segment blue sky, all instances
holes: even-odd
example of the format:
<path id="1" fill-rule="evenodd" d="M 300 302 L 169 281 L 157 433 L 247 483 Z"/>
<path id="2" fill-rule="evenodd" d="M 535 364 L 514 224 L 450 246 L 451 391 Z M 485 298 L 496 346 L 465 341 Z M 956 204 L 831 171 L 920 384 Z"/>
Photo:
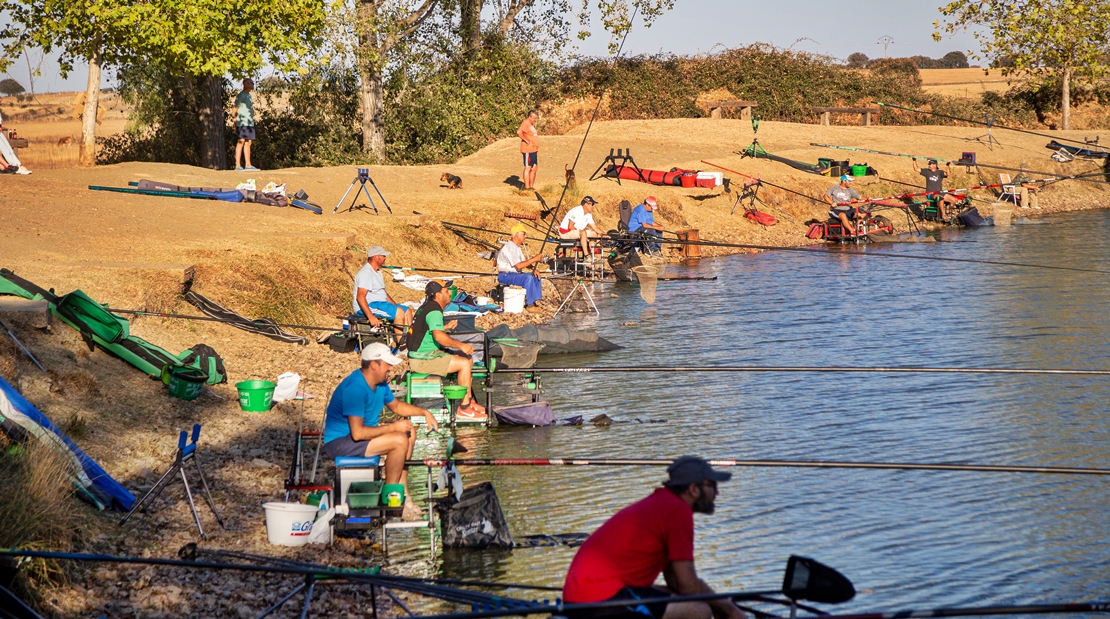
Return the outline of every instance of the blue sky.
<path id="1" fill-rule="evenodd" d="M 924 55 L 937 58 L 953 50 L 966 51 L 979 49 L 970 33 L 961 33 L 937 43 L 932 40 L 933 22 L 941 17 L 937 9 L 945 3 L 936 1 L 910 2 L 903 0 L 853 0 L 847 3 L 825 0 L 676 0 L 674 9 L 662 17 L 648 30 L 636 24 L 626 43 L 625 54 L 653 54 L 663 52 L 683 55 L 703 53 L 760 42 L 843 58 L 857 51 L 874 58 L 883 56 L 883 46 L 875 42 L 886 35 L 895 40 L 887 49 L 890 56 Z M 41 54 L 32 52 L 31 66 L 41 66 L 41 76 L 35 79 L 35 92 L 84 90 L 87 73 L 81 66 L 65 80 L 59 76 L 56 62 L 49 57 L 41 60 Z M 579 54 L 606 55 L 610 36 L 601 34 L 579 44 Z M 21 57 L 7 73 L 28 87 L 27 59 Z"/>

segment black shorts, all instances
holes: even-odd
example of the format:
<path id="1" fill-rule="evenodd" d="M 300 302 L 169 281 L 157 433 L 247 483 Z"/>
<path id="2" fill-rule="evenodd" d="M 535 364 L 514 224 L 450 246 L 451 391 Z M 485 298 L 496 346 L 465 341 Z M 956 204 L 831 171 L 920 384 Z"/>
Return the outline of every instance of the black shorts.
<path id="1" fill-rule="evenodd" d="M 256 139 L 256 134 L 254 126 L 247 126 L 238 126 L 237 131 L 238 139 L 252 141 Z"/>
<path id="2" fill-rule="evenodd" d="M 346 457 L 366 457 L 366 450 L 370 441 L 354 441 L 349 434 L 325 443 L 324 448 L 325 453 L 329 458 Z"/>
<path id="3" fill-rule="evenodd" d="M 537 165 L 538 161 L 538 152 L 534 152 L 530 153 L 522 153 L 523 163 L 524 167 L 533 167 Z"/>
<path id="4" fill-rule="evenodd" d="M 577 611 L 568 611 L 564 614 L 569 619 L 662 619 L 667 607 L 667 602 L 641 603 L 635 601 L 642 600 L 666 598 L 672 597 L 669 592 L 651 587 L 624 587 L 608 600 L 631 600 L 636 602 L 627 606 L 617 606 Z"/>
<path id="5" fill-rule="evenodd" d="M 839 215 L 843 213 L 843 214 L 847 215 L 848 219 L 853 220 L 857 217 L 858 211 L 855 207 L 838 207 L 829 211 L 829 216 L 833 219 L 839 219 Z"/>

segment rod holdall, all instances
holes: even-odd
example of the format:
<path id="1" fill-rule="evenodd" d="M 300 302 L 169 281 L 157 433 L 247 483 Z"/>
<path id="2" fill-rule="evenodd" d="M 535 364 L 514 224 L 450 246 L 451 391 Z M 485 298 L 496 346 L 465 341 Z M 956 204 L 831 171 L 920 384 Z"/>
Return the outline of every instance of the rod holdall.
<path id="1" fill-rule="evenodd" d="M 213 348 L 204 344 L 198 344 L 178 354 L 177 358 L 184 367 L 196 368 L 207 375 L 207 384 L 213 385 L 227 382 L 226 372 L 223 359 Z"/>

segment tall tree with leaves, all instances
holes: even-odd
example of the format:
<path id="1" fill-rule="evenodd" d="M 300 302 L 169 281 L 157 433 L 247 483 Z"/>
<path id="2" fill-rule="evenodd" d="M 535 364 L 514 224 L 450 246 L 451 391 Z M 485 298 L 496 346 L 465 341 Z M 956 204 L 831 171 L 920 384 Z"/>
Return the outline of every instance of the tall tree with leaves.
<path id="1" fill-rule="evenodd" d="M 975 31 L 974 35 L 981 45 L 982 54 L 974 57 L 987 59 L 996 65 L 1001 65 L 1003 75 L 1022 73 L 1039 80 L 1041 86 L 1058 83 L 1061 88 L 1061 129 L 1071 129 L 1071 88 L 1074 80 L 1089 81 L 1107 75 L 1107 55 L 1110 51 L 1110 2 L 1103 0 L 954 0 L 939 10 L 947 19 L 942 29 L 947 33 L 978 26 L 987 28 L 985 32 Z M 934 40 L 941 39 L 941 25 L 938 20 L 935 25 Z"/>
<path id="2" fill-rule="evenodd" d="M 0 40 L 4 41 L 4 58 L 10 58 L 29 46 L 41 47 L 46 53 L 58 49 L 61 74 L 65 77 L 73 68 L 74 62 L 86 61 L 89 66 L 79 161 L 81 165 L 95 165 L 95 132 L 102 66 L 131 61 L 144 47 L 144 33 L 138 25 L 156 17 L 157 7 L 149 3 L 133 3 L 126 0 L 100 0 L 96 2 L 74 2 L 67 0 L 9 0 L 0 4 L 0 13 L 6 12 L 11 18 L 7 26 L 0 30 Z M 6 69 L 6 64 L 0 61 L 0 70 Z"/>

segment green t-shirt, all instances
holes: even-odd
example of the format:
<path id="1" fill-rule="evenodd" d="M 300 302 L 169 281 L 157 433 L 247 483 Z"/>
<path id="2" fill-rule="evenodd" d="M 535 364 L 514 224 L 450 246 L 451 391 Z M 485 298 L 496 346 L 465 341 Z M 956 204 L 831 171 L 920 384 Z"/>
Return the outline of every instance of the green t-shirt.
<path id="1" fill-rule="evenodd" d="M 234 101 L 237 107 L 236 122 L 236 126 L 254 126 L 254 118 L 253 101 L 251 95 L 246 92 L 240 92 Z"/>
<path id="2" fill-rule="evenodd" d="M 426 359 L 435 356 L 434 354 L 441 350 L 434 338 L 433 332 L 437 330 L 444 331 L 443 314 L 441 310 L 433 310 L 426 313 L 424 317 L 427 327 L 419 346 L 415 351 L 410 350 L 410 356 L 417 359 Z"/>

